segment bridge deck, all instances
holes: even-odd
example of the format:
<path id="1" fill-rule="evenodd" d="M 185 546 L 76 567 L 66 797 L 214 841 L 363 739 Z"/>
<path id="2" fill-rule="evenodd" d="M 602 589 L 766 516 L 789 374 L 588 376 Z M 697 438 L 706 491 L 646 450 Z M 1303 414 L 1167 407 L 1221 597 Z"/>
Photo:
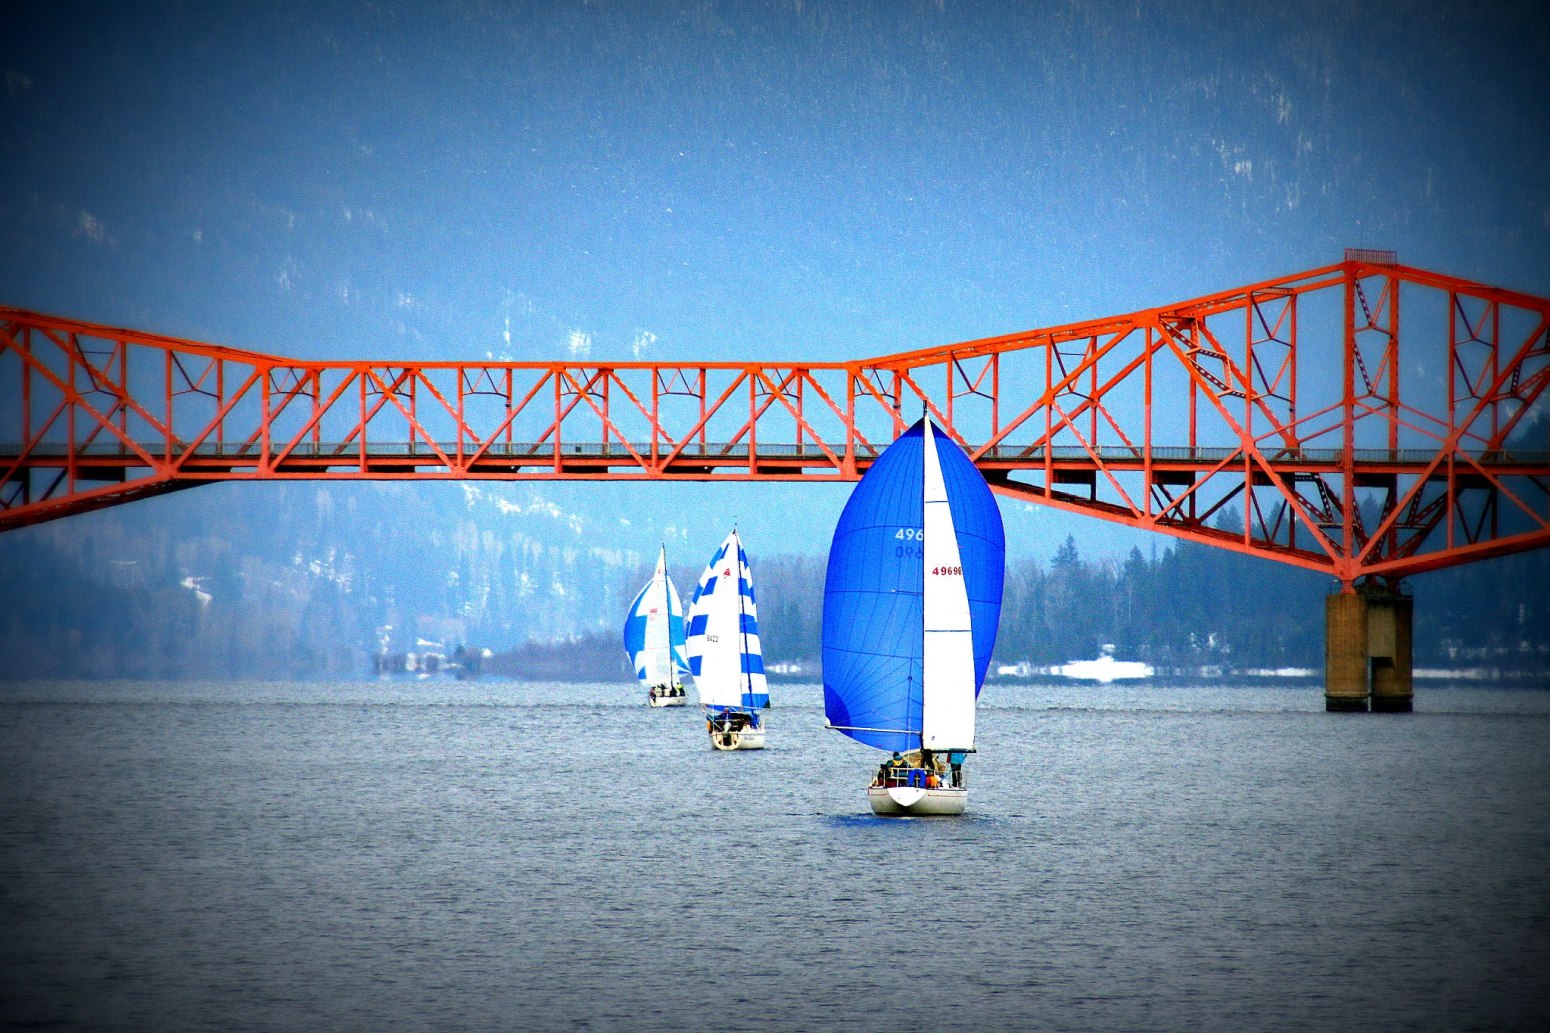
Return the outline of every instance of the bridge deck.
<path id="1" fill-rule="evenodd" d="M 802 444 L 690 443 L 680 448 L 665 442 L 493 443 L 485 447 L 454 442 L 310 443 L 266 450 L 258 444 L 179 446 L 168 449 L 164 442 L 94 444 L 72 447 L 64 443 L 41 442 L 26 450 L 14 443 L 0 443 L 0 465 L 17 467 L 13 476 L 21 476 L 27 468 L 57 469 L 69 466 L 125 471 L 147 467 L 146 455 L 159 462 L 174 461 L 184 476 L 229 475 L 246 470 L 315 475 L 425 472 L 444 467 L 450 472 L 493 475 L 527 469 L 606 473 L 635 469 L 656 474 L 689 474 L 750 468 L 836 473 L 845 454 L 844 443 Z M 1240 450 L 1225 448 L 1099 446 L 1095 448 L 1000 445 L 974 452 L 977 464 L 986 471 L 1054 468 L 1063 472 L 1151 470 L 1184 473 L 1213 468 L 1240 455 Z M 1360 448 L 1350 457 L 1359 475 L 1421 475 L 1438 458 L 1436 450 Z M 1511 450 L 1468 452 L 1468 463 L 1487 471 L 1518 475 L 1550 475 L 1550 450 Z M 1286 449 L 1261 453 L 1273 469 L 1290 473 L 1338 473 L 1345 467 L 1346 455 L 1341 449 Z M 875 447 L 858 445 L 853 460 L 862 471 L 878 453 Z"/>

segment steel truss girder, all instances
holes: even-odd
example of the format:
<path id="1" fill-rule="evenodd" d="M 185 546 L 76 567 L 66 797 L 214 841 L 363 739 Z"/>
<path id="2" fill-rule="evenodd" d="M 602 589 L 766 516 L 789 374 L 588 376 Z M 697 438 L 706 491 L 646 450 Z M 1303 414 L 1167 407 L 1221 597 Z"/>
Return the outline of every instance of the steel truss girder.
<path id="1" fill-rule="evenodd" d="M 1542 404 L 1550 376 L 1550 300 L 1399 265 L 1386 253 L 1357 252 L 1341 263 L 1152 310 L 846 363 L 396 363 L 303 361 L 0 308 L 0 530 L 213 481 L 293 479 L 594 479 L 852 481 L 920 411 L 930 412 L 1004 495 L 1319 570 L 1349 585 L 1362 577 L 1398 577 L 1550 543 L 1550 435 Z"/>

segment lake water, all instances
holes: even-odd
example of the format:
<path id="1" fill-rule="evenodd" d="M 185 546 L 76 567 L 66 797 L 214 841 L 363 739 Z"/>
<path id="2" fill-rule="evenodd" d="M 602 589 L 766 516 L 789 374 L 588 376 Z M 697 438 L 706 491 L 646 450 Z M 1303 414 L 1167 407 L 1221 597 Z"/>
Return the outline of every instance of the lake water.
<path id="1" fill-rule="evenodd" d="M 768 751 L 730 754 L 710 751 L 696 707 L 651 711 L 630 685 L 479 683 L 0 684 L 0 1023 L 6 1028 L 118 1030 L 919 1030 L 1493 1030 L 1550 1028 L 1550 692 L 1419 688 L 1414 715 L 1326 715 L 1319 688 L 987 687 L 981 701 L 979 754 L 970 759 L 970 812 L 961 819 L 877 820 L 861 792 L 880 755 L 824 730 L 819 687 L 774 685 Z"/>

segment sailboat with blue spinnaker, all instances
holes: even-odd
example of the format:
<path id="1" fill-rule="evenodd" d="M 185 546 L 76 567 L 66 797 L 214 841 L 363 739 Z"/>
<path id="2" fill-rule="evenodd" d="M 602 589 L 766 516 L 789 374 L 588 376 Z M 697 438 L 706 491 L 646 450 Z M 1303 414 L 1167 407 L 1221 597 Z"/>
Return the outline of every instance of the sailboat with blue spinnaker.
<path id="1" fill-rule="evenodd" d="M 655 572 L 631 605 L 623 630 L 624 647 L 631 659 L 637 678 L 648 691 L 648 704 L 653 707 L 685 706 L 687 699 L 685 681 L 691 673 L 686 651 L 686 627 L 683 606 L 675 586 L 666 571 L 665 546 L 660 551 Z"/>
<path id="2" fill-rule="evenodd" d="M 976 700 L 990 662 L 999 620 L 1005 565 L 1004 531 L 998 507 L 982 475 L 964 451 L 923 416 L 880 455 L 855 488 L 836 527 L 829 556 L 824 599 L 822 648 L 825 708 L 829 728 L 888 753 L 866 793 L 874 813 L 889 816 L 962 814 L 968 797 L 963 762 L 975 749 Z"/>

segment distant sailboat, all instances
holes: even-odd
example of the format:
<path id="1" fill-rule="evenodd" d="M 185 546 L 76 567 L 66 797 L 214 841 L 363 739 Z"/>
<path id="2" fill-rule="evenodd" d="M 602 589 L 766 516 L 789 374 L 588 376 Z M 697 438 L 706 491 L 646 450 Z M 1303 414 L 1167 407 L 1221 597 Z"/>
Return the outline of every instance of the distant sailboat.
<path id="1" fill-rule="evenodd" d="M 989 664 L 998 625 L 1004 577 L 1004 533 L 998 507 L 984 479 L 967 455 L 949 440 L 944 445 L 929 418 L 922 418 L 879 456 L 852 493 L 839 520 L 830 551 L 825 590 L 822 649 L 826 716 L 830 727 L 858 741 L 891 753 L 866 794 L 878 815 L 939 815 L 963 813 L 967 797 L 962 762 L 975 748 L 975 702 Z"/>
<path id="2" fill-rule="evenodd" d="M 684 612 L 679 595 L 666 570 L 665 545 L 661 550 L 655 572 L 631 605 L 623 630 L 624 646 L 632 661 L 638 679 L 648 690 L 648 704 L 653 707 L 684 706 L 687 698 L 683 680 L 690 670 L 685 648 L 686 636 Z"/>
<path id="3" fill-rule="evenodd" d="M 752 577 L 741 541 L 735 529 L 712 557 L 700 579 L 690 605 L 687 645 L 690 667 L 707 719 L 707 729 L 713 747 L 720 750 L 759 749 L 765 747 L 766 723 L 762 710 L 770 706 L 760 644 Z"/>

